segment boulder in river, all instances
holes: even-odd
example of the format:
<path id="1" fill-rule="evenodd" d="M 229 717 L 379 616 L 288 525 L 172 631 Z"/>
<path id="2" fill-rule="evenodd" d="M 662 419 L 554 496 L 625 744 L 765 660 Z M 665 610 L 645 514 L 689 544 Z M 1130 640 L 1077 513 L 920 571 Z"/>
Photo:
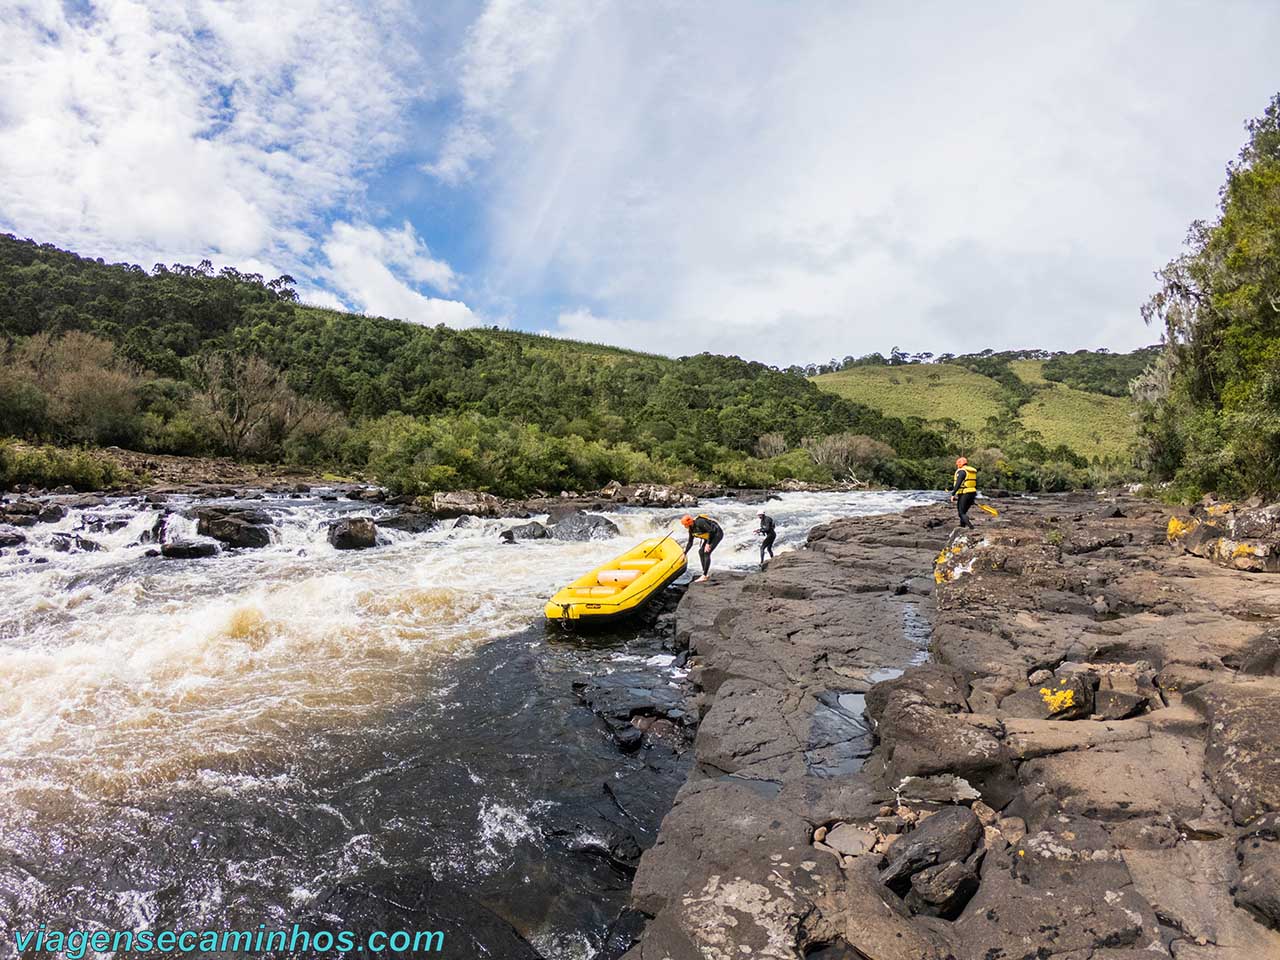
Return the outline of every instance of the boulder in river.
<path id="1" fill-rule="evenodd" d="M 380 528 L 391 529 L 414 534 L 428 531 L 436 527 L 436 520 L 431 514 L 424 512 L 405 511 L 400 513 L 378 519 L 377 524 Z"/>
<path id="2" fill-rule="evenodd" d="M 197 513 L 197 530 L 199 534 L 211 537 L 235 548 L 258 548 L 270 545 L 271 535 L 266 525 L 270 523 L 270 515 L 262 510 L 217 508 L 202 508 Z"/>
<path id="3" fill-rule="evenodd" d="M 621 531 L 609 518 L 578 511 L 562 517 L 554 522 L 549 531 L 551 536 L 559 540 L 581 541 L 605 539 L 617 536 Z"/>
<path id="4" fill-rule="evenodd" d="M 26 536 L 15 527 L 11 525 L 0 525 L 0 547 L 7 547 L 18 546 L 26 542 Z"/>
<path id="5" fill-rule="evenodd" d="M 68 512 L 66 507 L 56 504 L 45 504 L 38 515 L 39 522 L 50 523 L 59 521 L 65 518 Z"/>
<path id="6" fill-rule="evenodd" d="M 538 539 L 547 539 L 549 535 L 547 528 L 537 521 L 532 521 L 504 530 L 500 535 L 500 539 L 509 543 L 519 540 Z"/>
<path id="7" fill-rule="evenodd" d="M 496 517 L 502 515 L 503 511 L 502 501 L 493 495 L 471 491 L 451 491 L 433 493 L 428 509 L 431 513 L 441 519 L 456 518 L 466 515 L 485 517 Z"/>
<path id="8" fill-rule="evenodd" d="M 161 556 L 170 559 L 194 559 L 214 556 L 219 553 L 219 548 L 216 543 L 208 541 L 178 540 L 161 545 Z"/>
<path id="9" fill-rule="evenodd" d="M 330 522 L 328 529 L 328 539 L 333 548 L 341 550 L 366 549 L 377 545 L 377 526 L 370 517 L 345 517 Z"/>
<path id="10" fill-rule="evenodd" d="M 98 552 L 103 548 L 95 541 L 70 533 L 53 533 L 51 537 L 51 545 L 54 550 L 60 552 Z"/>

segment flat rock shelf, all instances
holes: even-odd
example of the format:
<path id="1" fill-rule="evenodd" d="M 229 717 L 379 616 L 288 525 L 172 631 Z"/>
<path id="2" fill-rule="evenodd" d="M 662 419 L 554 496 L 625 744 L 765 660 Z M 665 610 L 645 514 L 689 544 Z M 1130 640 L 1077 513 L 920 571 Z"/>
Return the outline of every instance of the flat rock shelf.
<path id="1" fill-rule="evenodd" d="M 721 578 L 690 590 L 677 610 L 677 646 L 687 641 L 698 723 L 690 773 L 636 874 L 632 901 L 648 922 L 624 960 L 725 960 L 750 957 L 873 960 L 1260 960 L 1280 955 L 1280 576 L 1225 570 L 1166 543 L 1168 509 L 1147 500 L 1070 495 L 1001 501 L 1000 517 L 959 533 L 945 505 L 918 507 L 899 515 L 842 520 L 813 528 L 807 548 L 776 559 L 763 574 Z"/>

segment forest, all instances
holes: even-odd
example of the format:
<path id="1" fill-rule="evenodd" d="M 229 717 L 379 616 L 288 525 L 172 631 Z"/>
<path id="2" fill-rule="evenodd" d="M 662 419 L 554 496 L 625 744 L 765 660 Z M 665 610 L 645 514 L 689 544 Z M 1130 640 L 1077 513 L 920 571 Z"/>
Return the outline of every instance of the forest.
<path id="1" fill-rule="evenodd" d="M 1143 309 L 1144 319 L 1163 333 L 1163 347 L 1154 365 L 1134 384 L 1144 467 L 1184 499 L 1209 490 L 1225 495 L 1280 495 L 1280 96 L 1276 94 L 1261 117 L 1247 123 L 1248 140 L 1228 169 L 1215 219 L 1191 224 L 1183 252 L 1159 272 L 1160 286 Z"/>
<path id="2" fill-rule="evenodd" d="M 591 489 L 610 481 L 670 481 L 700 478 L 735 485 L 767 486 L 788 478 L 827 482 L 848 477 L 901 486 L 934 485 L 951 451 L 945 439 L 916 421 L 895 419 L 819 390 L 802 376 L 740 359 L 707 354 L 673 359 L 501 330 L 457 330 L 314 308 L 298 304 L 291 277 L 265 278 L 204 262 L 195 266 L 110 264 L 12 236 L 0 236 L 0 434 L 66 446 L 114 446 L 179 455 L 217 454 L 366 473 L 410 494 L 465 486 L 513 496 L 534 490 Z"/>

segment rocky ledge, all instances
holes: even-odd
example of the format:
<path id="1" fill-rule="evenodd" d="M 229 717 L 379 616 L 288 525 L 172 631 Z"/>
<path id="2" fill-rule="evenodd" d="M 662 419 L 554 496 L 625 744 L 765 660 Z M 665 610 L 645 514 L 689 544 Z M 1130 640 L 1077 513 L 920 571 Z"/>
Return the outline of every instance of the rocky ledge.
<path id="1" fill-rule="evenodd" d="M 900 516 L 844 520 L 812 530 L 808 549 L 779 557 L 762 576 L 721 578 L 688 592 L 677 613 L 677 633 L 690 644 L 690 675 L 700 698 L 694 767 L 634 878 L 633 903 L 650 920 L 626 960 L 715 960 L 798 957 L 858 960 L 1263 960 L 1280 954 L 1280 576 L 1224 568 L 1167 542 L 1169 512 L 1149 502 L 1070 496 L 1001 502 L 1001 515 L 971 532 L 953 533 L 944 507 L 917 508 Z"/>

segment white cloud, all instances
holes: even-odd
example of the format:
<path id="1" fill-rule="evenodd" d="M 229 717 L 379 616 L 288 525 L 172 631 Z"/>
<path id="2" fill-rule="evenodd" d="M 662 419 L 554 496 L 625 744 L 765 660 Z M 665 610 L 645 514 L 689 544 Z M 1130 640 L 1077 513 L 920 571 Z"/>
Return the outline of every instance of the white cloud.
<path id="1" fill-rule="evenodd" d="M 463 302 L 425 296 L 408 283 L 405 278 L 447 293 L 456 287 L 456 279 L 449 265 L 434 258 L 408 222 L 398 230 L 380 230 L 372 226 L 336 222 L 323 246 L 328 265 L 324 272 L 325 279 L 362 312 L 402 319 L 425 325 L 474 326 L 479 320 Z"/>
<path id="2" fill-rule="evenodd" d="M 502 110 L 515 85 L 527 81 L 530 74 L 552 65 L 565 34 L 572 25 L 588 22 L 590 8 L 581 0 L 491 0 L 471 27 L 458 60 L 461 69 L 458 84 L 462 112 L 447 133 L 436 160 L 424 166 L 425 171 L 451 186 L 472 177 L 476 164 L 491 157 L 494 149 L 489 125 Z"/>
<path id="3" fill-rule="evenodd" d="M 484 158 L 493 246 L 488 280 L 512 298 L 545 296 L 548 289 L 626 324 L 570 310 L 560 330 L 605 329 L 630 343 L 675 354 L 715 348 L 781 363 L 899 346 L 939 351 L 1021 346 L 1135 346 L 1156 336 L 1137 319 L 1155 268 L 1177 252 L 1188 220 L 1211 213 L 1222 170 L 1242 139 L 1242 120 L 1260 111 L 1276 87 L 1272 54 L 1280 40 L 1279 8 L 1258 2 L 1224 18 L 1215 7 L 1095 4 L 880 7 L 845 4 L 662 4 L 579 7 L 495 0 L 476 22 L 465 50 L 458 145 L 438 163 L 462 178 Z"/>
<path id="4" fill-rule="evenodd" d="M 286 271 L 298 277 L 313 302 L 326 296 L 308 277 L 321 267 L 319 244 L 335 211 L 364 212 L 364 177 L 404 141 L 406 106 L 429 88 L 425 65 L 408 39 L 420 15 L 407 1 L 367 4 L 301 0 L 283 4 L 238 0 L 99 0 L 81 13 L 53 0 L 10 8 L 0 22 L 0 228 L 110 259 L 195 262 L 206 257 L 240 267 L 255 262 L 268 275 Z M 453 291 L 457 281 L 448 265 L 419 254 L 411 227 L 363 240 L 364 258 L 387 256 L 380 279 L 369 263 L 334 268 L 331 283 L 350 277 L 356 288 L 337 287 L 329 302 L 387 302 L 419 313 L 457 318 L 467 309 L 417 295 L 406 283 Z M 350 245 L 336 227 L 329 239 L 341 253 Z"/>

